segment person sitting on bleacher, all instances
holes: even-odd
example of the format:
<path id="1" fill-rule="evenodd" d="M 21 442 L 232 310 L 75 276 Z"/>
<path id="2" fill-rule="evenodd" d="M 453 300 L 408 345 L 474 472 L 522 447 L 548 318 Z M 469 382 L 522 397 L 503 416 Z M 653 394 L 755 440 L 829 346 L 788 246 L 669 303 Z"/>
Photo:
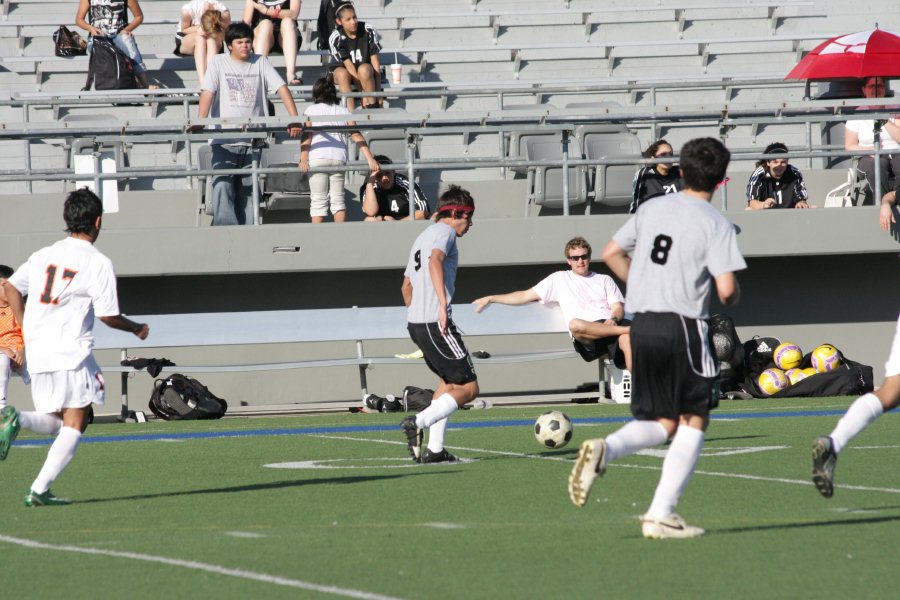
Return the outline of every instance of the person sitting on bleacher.
<path id="1" fill-rule="evenodd" d="M 868 181 L 868 185 L 875 198 L 882 198 L 890 189 L 890 178 L 900 176 L 900 125 L 893 118 L 887 121 L 879 121 L 880 129 L 879 137 L 882 150 L 892 150 L 892 154 L 880 155 L 879 166 L 881 173 L 881 189 L 879 193 L 874 194 L 875 178 L 875 156 L 865 156 L 860 159 L 857 168 L 865 174 Z M 876 123 L 875 119 L 851 119 L 845 123 L 845 150 L 870 150 L 874 148 L 874 131 Z M 869 77 L 861 80 L 861 91 L 864 98 L 884 97 L 886 93 L 884 77 Z M 878 110 L 884 107 L 866 107 L 867 110 Z"/>
<path id="2" fill-rule="evenodd" d="M 202 85 L 209 62 L 221 51 L 223 45 L 224 29 L 231 23 L 231 16 L 228 8 L 217 0 L 192 0 L 182 7 L 180 21 L 175 37 L 175 54 L 186 56 L 194 56 L 198 79 L 198 85 Z M 215 11 L 206 19 L 209 24 L 205 29 L 202 21 L 207 11 Z"/>
<path id="3" fill-rule="evenodd" d="M 335 12 L 337 26 L 329 38 L 329 45 L 332 56 L 341 65 L 334 68 L 334 79 L 342 93 L 352 92 L 354 86 L 361 91 L 373 92 L 381 90 L 381 67 L 378 53 L 381 49 L 378 33 L 372 26 L 358 20 L 355 9 L 352 2 L 344 2 L 338 6 Z M 362 99 L 362 108 L 381 107 L 381 101 L 372 96 Z M 347 108 L 353 110 L 355 105 L 354 98 L 347 98 Z"/>
<path id="4" fill-rule="evenodd" d="M 296 74 L 296 62 L 301 36 L 297 24 L 297 19 L 300 13 L 301 0 L 245 0 L 243 20 L 254 29 L 254 52 L 262 56 L 267 56 L 272 52 L 281 52 L 285 58 L 286 80 L 289 86 L 302 86 L 302 80 Z"/>
<path id="5" fill-rule="evenodd" d="M 575 350 L 586 361 L 590 362 L 606 355 L 620 368 L 631 370 L 630 331 L 630 322 L 624 319 L 624 297 L 612 277 L 590 271 L 591 247 L 587 240 L 579 236 L 568 241 L 563 251 L 570 268 L 552 273 L 532 288 L 503 294 L 485 296 L 474 301 L 475 313 L 480 313 L 490 304 L 522 305 L 534 302 L 559 305 L 570 332 Z"/>
<path id="6" fill-rule="evenodd" d="M 133 31 L 143 22 L 143 14 L 137 0 L 80 0 L 75 21 L 76 25 L 90 34 L 88 50 L 89 55 L 93 37 L 108 37 L 125 54 L 133 61 L 135 73 L 139 86 L 143 88 L 151 87 L 148 81 L 144 62 L 133 35 Z M 129 23 L 126 19 L 129 9 L 134 17 Z"/>
<path id="7" fill-rule="evenodd" d="M 633 182 L 633 197 L 628 213 L 635 213 L 638 207 L 644 202 L 655 197 L 680 191 L 683 187 L 683 181 L 679 165 L 672 163 L 662 162 L 643 167 L 636 173 Z M 671 158 L 674 154 L 672 146 L 664 139 L 660 139 L 649 146 L 643 153 L 643 157 L 647 159 L 660 158 Z"/>
<path id="8" fill-rule="evenodd" d="M 332 33 L 336 27 L 336 16 L 335 12 L 338 7 L 347 3 L 347 0 L 321 0 L 317 21 L 317 48 L 320 50 L 329 51 L 329 40 Z"/>
<path id="9" fill-rule="evenodd" d="M 370 175 L 359 191 L 363 211 L 366 215 L 365 221 L 387 221 L 410 220 L 410 183 L 408 177 L 384 167 L 393 163 L 388 156 L 378 155 L 374 158 L 382 168 Z M 413 190 L 415 209 L 414 215 L 416 220 L 428 219 L 430 215 L 426 198 L 419 186 L 415 183 Z"/>
<path id="10" fill-rule="evenodd" d="M 747 186 L 748 210 L 758 210 L 776 208 L 809 208 L 807 191 L 800 170 L 789 163 L 787 158 L 758 160 L 756 170 L 752 173 Z M 776 141 L 766 147 L 764 154 L 785 154 L 789 151 L 786 145 Z"/>

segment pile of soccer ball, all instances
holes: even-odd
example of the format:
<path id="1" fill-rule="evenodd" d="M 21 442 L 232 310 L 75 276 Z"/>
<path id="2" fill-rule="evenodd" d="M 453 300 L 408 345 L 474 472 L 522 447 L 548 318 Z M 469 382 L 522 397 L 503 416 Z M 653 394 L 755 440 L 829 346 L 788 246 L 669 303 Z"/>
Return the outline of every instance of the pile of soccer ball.
<path id="1" fill-rule="evenodd" d="M 803 354 L 799 346 L 793 343 L 785 342 L 776 347 L 772 358 L 778 368 L 767 369 L 760 374 L 757 383 L 761 392 L 767 395 L 772 395 L 806 378 L 816 374 L 836 370 L 841 364 L 841 354 L 832 344 L 823 344 L 817 347 L 811 354 L 811 360 L 812 366 L 804 369 L 799 368 L 803 358 Z"/>
<path id="2" fill-rule="evenodd" d="M 559 411 L 548 411 L 539 416 L 534 425 L 534 435 L 537 441 L 542 445 L 548 448 L 556 449 L 564 447 L 571 440 L 573 432 L 573 426 L 571 421 L 568 416 Z"/>

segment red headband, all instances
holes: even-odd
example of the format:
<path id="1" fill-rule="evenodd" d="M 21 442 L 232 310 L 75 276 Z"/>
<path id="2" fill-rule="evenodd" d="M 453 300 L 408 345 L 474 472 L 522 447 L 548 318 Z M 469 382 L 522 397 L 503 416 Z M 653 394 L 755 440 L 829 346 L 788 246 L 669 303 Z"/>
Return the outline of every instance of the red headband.
<path id="1" fill-rule="evenodd" d="M 457 210 L 467 213 L 474 213 L 474 206 L 449 205 L 445 205 L 438 209 L 439 213 L 449 212 Z"/>

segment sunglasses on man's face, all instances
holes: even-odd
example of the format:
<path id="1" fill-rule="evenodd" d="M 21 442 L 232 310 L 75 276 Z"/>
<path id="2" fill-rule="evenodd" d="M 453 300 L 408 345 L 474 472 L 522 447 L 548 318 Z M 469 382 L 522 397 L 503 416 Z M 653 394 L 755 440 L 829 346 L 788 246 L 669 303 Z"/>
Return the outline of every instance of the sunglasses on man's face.
<path id="1" fill-rule="evenodd" d="M 569 260 L 573 262 L 577 262 L 582 260 L 586 261 L 590 260 L 591 255 L 588 253 L 585 254 L 569 256 L 568 259 Z"/>

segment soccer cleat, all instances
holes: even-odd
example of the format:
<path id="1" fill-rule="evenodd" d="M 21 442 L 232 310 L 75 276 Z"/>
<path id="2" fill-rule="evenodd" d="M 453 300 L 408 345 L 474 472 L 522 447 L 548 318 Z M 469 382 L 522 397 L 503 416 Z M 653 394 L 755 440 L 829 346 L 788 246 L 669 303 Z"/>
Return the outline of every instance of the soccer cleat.
<path id="1" fill-rule="evenodd" d="M 706 531 L 699 527 L 687 525 L 681 516 L 672 513 L 662 518 L 657 518 L 647 515 L 641 516 L 643 537 L 649 539 L 692 538 L 702 536 Z"/>
<path id="2" fill-rule="evenodd" d="M 820 494 L 826 498 L 832 497 L 833 493 L 833 483 L 834 471 L 837 459 L 837 454 L 833 450 L 833 440 L 828 436 L 819 436 L 814 441 L 812 447 L 812 457 L 813 461 L 812 476 L 812 480 Z"/>
<path id="3" fill-rule="evenodd" d="M 415 416 L 408 416 L 402 420 L 400 425 L 406 434 L 409 452 L 414 461 L 419 462 L 421 458 L 421 448 L 424 435 L 424 431 L 417 426 Z"/>
<path id="4" fill-rule="evenodd" d="M 41 494 L 36 493 L 32 489 L 26 496 L 24 502 L 27 507 L 52 506 L 62 506 L 71 504 L 71 500 L 57 497 L 49 490 Z"/>
<path id="5" fill-rule="evenodd" d="M 432 452 L 430 449 L 426 448 L 420 460 L 421 463 L 425 464 L 447 462 L 457 462 L 458 458 L 448 452 L 445 448 L 438 452 Z"/>
<path id="6" fill-rule="evenodd" d="M 20 428 L 20 424 L 17 411 L 13 406 L 5 406 L 0 412 L 0 460 L 5 460 L 9 452 L 11 445 L 18 435 Z"/>
<path id="7" fill-rule="evenodd" d="M 570 498 L 576 506 L 581 507 L 586 503 L 591 489 L 597 477 L 603 475 L 606 471 L 605 455 L 606 451 L 606 443 L 604 439 L 600 438 L 592 440 L 586 440 L 581 446 L 573 468 L 568 481 L 568 489 Z"/>

